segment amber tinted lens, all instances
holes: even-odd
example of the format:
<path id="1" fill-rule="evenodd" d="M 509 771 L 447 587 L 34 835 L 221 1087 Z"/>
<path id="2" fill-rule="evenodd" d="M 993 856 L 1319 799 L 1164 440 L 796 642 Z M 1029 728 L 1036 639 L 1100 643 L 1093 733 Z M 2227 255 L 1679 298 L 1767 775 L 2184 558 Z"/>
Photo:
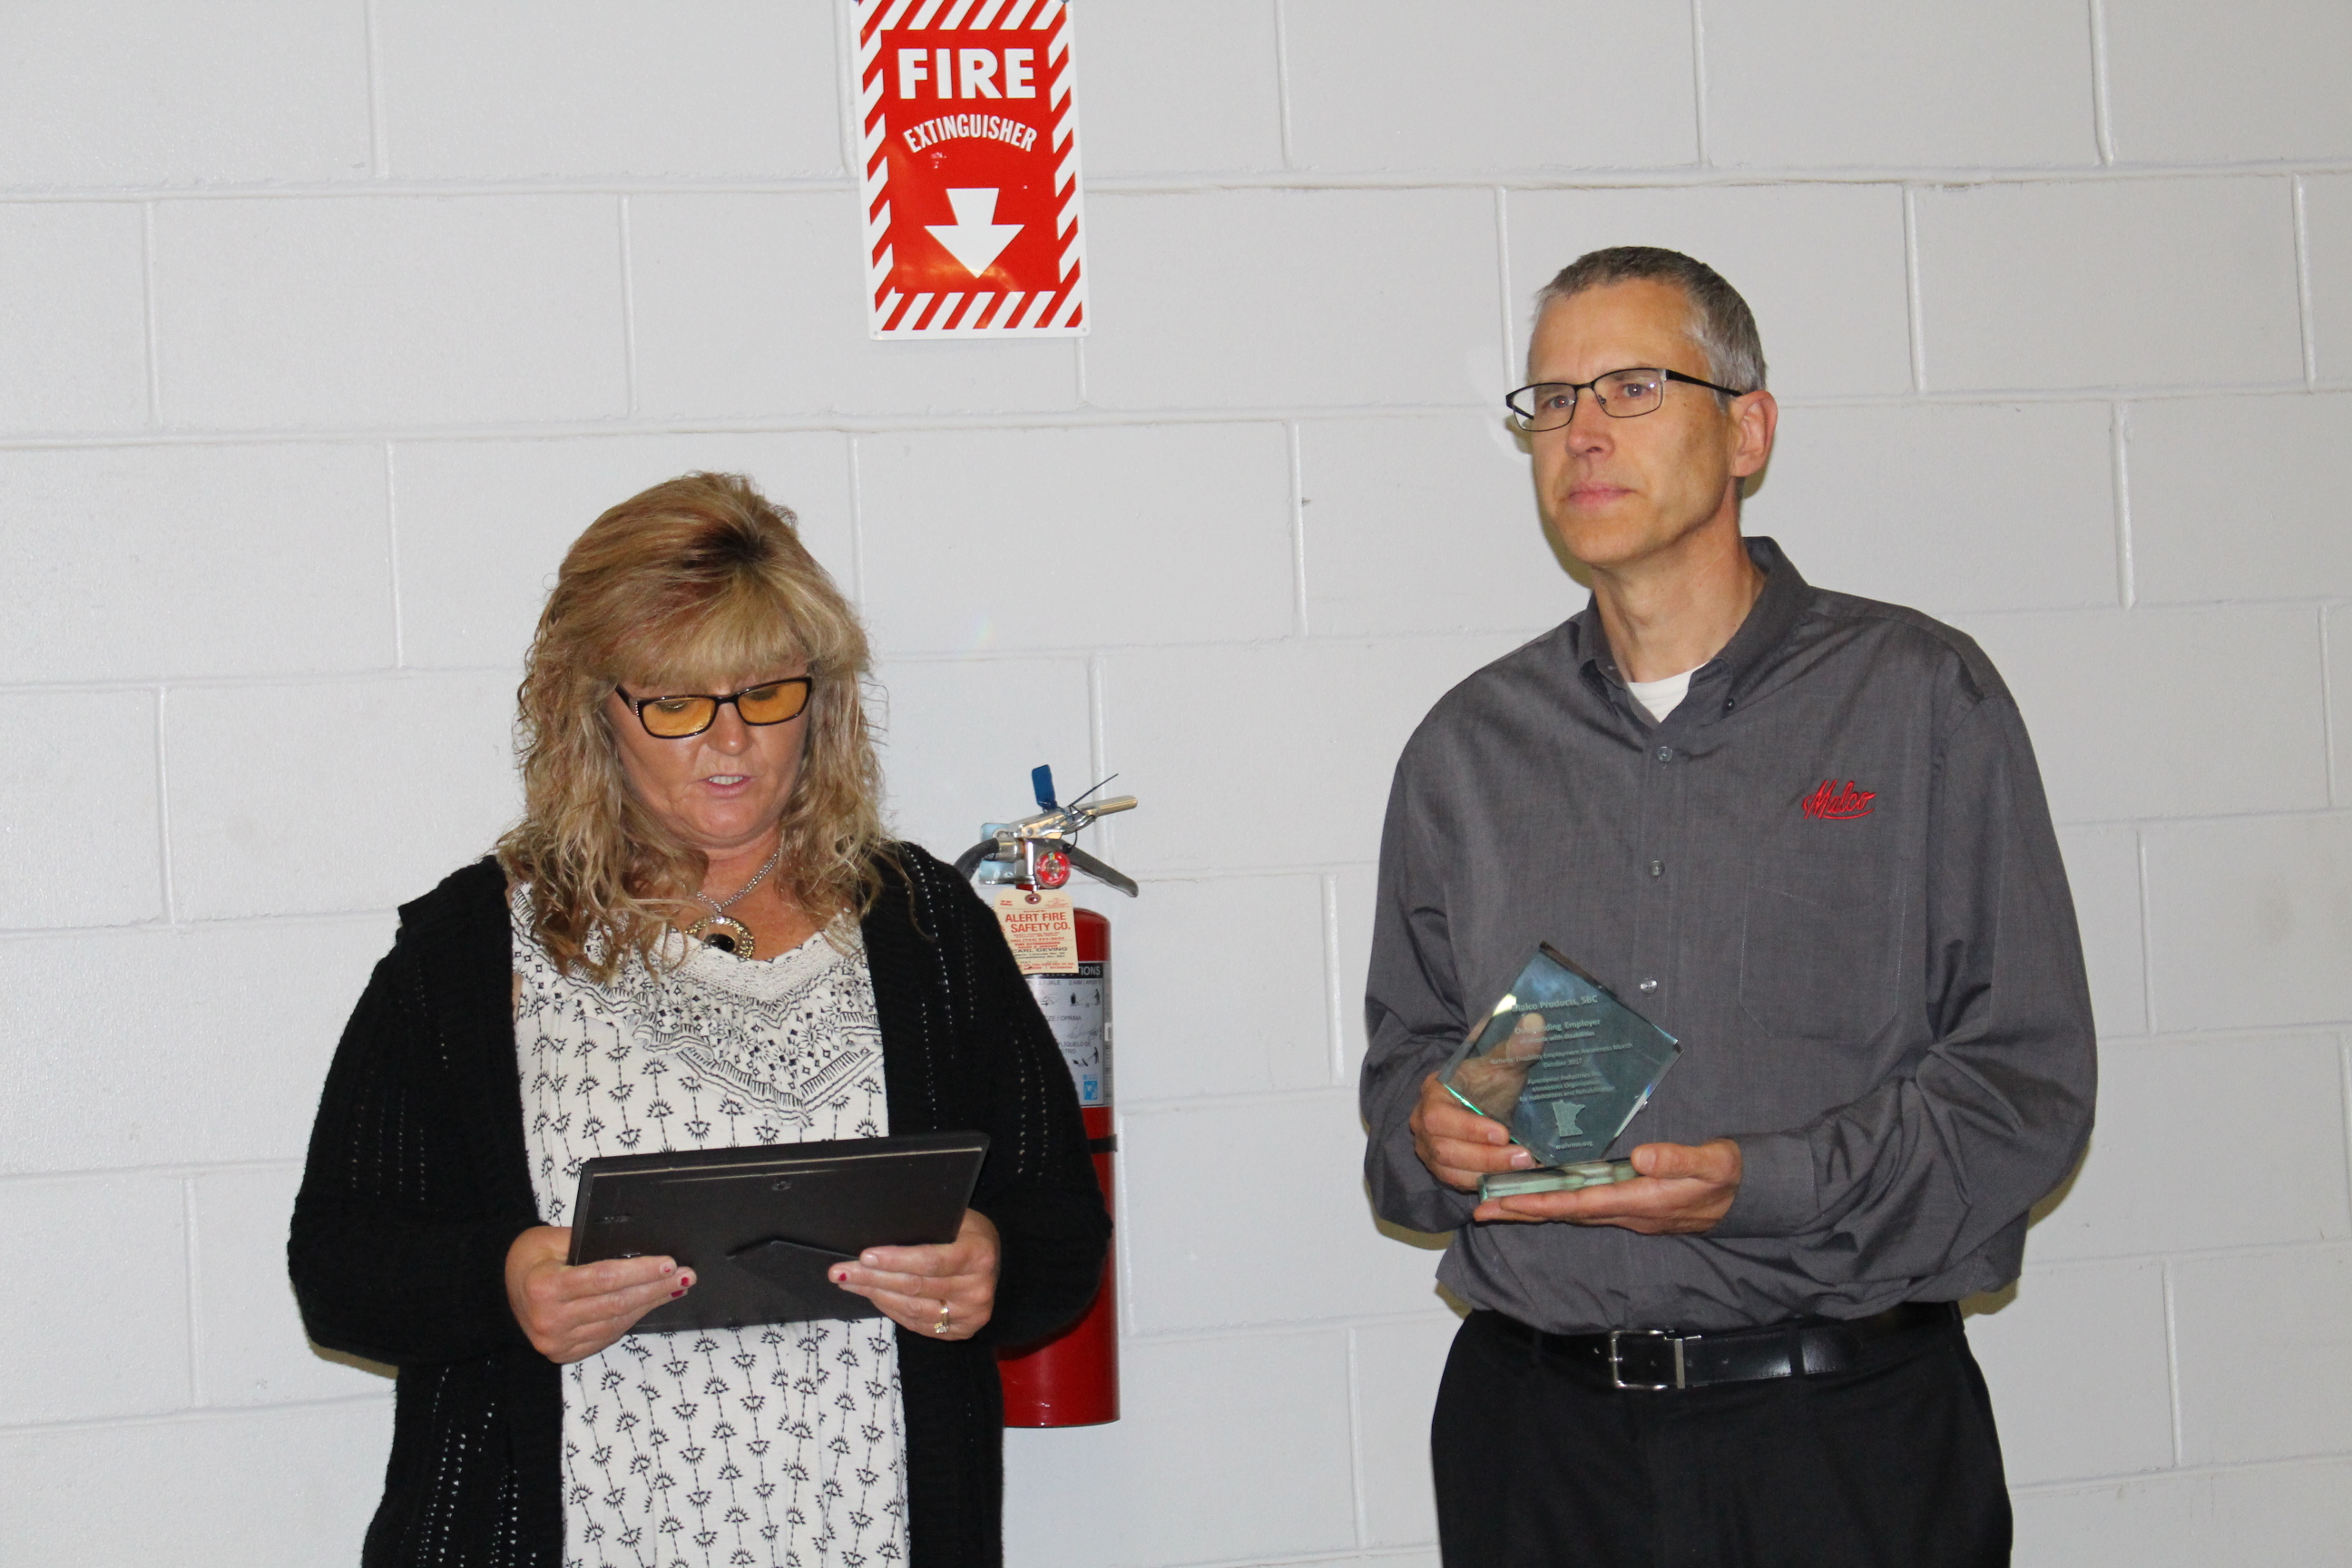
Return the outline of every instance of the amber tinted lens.
<path id="1" fill-rule="evenodd" d="M 805 706 L 809 692 L 809 685 L 798 679 L 745 690 L 740 694 L 737 706 L 746 723 L 759 725 L 777 723 L 796 717 Z"/>
<path id="2" fill-rule="evenodd" d="M 697 733 L 709 726 L 716 715 L 716 699 L 704 696 L 673 696 L 649 700 L 639 709 L 642 722 L 650 734 L 662 738 L 680 738 Z"/>

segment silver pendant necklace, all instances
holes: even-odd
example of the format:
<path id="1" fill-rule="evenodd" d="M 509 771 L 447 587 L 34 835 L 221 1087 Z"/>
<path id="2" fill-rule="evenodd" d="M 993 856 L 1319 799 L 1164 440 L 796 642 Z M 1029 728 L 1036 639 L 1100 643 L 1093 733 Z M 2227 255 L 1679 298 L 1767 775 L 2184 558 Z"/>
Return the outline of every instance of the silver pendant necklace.
<path id="1" fill-rule="evenodd" d="M 724 900 L 717 900 L 698 890 L 693 897 L 709 907 L 710 912 L 686 928 L 686 936 L 746 961 L 755 957 L 756 942 L 751 929 L 739 920 L 724 912 L 748 894 L 778 865 L 783 847 L 780 837 L 775 851 L 744 886 Z"/>

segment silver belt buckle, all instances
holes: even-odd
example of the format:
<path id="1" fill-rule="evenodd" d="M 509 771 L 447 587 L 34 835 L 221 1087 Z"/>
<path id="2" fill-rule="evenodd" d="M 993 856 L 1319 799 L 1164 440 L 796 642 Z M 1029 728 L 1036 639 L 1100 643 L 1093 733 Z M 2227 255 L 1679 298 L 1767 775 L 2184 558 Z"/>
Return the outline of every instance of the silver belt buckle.
<path id="1" fill-rule="evenodd" d="M 1610 1370 L 1612 1386 L 1618 1390 L 1656 1392 L 1682 1389 L 1685 1385 L 1684 1339 L 1666 1331 L 1648 1329 L 1644 1330 L 1612 1330 L 1608 1333 Z M 1628 1383 L 1623 1376 L 1621 1342 L 1627 1337 L 1647 1338 L 1665 1341 L 1672 1346 L 1674 1377 L 1671 1382 L 1653 1383 Z"/>

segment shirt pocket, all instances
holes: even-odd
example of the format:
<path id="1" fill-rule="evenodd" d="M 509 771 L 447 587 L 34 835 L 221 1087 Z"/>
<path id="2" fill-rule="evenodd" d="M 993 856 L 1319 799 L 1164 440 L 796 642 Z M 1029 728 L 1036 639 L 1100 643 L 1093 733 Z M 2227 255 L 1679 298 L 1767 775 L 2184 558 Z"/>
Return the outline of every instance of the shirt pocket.
<path id="1" fill-rule="evenodd" d="M 1894 1016 L 1899 998 L 1895 982 L 1901 930 L 1900 870 L 1889 835 L 1880 823 L 1866 821 L 1809 822 L 1774 837 L 1751 862 L 1744 900 L 1739 997 L 1742 1013 L 1754 1026 L 1773 1037 L 1814 1041 L 1857 1043 L 1875 1034 Z"/>

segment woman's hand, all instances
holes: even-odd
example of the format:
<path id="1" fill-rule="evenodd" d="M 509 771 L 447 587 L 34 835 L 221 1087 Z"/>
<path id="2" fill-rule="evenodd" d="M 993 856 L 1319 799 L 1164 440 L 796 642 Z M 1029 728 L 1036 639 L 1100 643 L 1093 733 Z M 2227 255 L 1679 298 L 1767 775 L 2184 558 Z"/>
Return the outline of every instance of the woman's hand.
<path id="1" fill-rule="evenodd" d="M 614 1258 L 575 1267 L 568 1265 L 571 1228 L 541 1226 L 521 1232 L 510 1246 L 504 1270 L 510 1310 L 536 1350 L 559 1365 L 590 1357 L 619 1340 L 651 1309 L 683 1296 L 694 1281 L 667 1257 Z"/>
<path id="2" fill-rule="evenodd" d="M 1000 1238 L 996 1227 L 983 1214 L 966 1209 L 955 1241 L 945 1244 L 867 1248 L 856 1262 L 834 1266 L 828 1277 L 839 1287 L 874 1301 L 886 1316 L 908 1330 L 934 1338 L 968 1339 L 990 1321 L 1000 1266 Z"/>

